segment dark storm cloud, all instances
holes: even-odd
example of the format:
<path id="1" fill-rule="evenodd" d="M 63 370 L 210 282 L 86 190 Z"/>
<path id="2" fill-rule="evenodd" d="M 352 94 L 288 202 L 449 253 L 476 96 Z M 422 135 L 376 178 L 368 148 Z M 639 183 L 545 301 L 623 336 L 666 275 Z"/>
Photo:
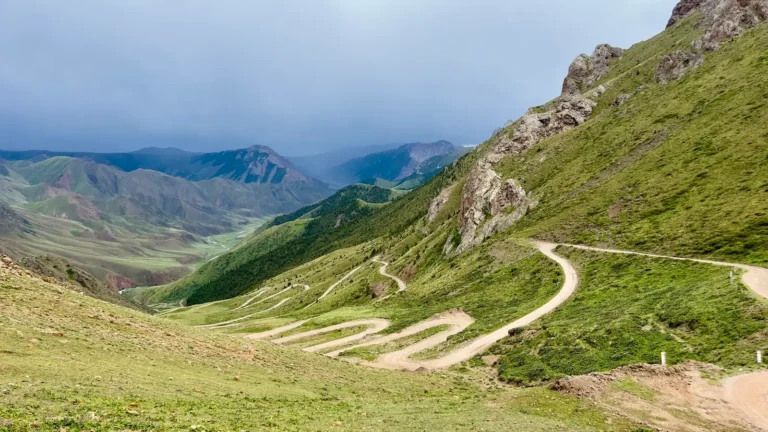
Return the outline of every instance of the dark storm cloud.
<path id="1" fill-rule="evenodd" d="M 662 30 L 676 0 L 559 0 L 537 1 L 489 0 L 222 0 L 123 0 L 3 0 L 0 4 L 0 148 L 47 148 L 81 150 L 127 150 L 152 145 L 170 145 L 197 150 L 232 148 L 259 142 L 287 154 L 311 153 L 341 146 L 446 139 L 458 144 L 474 144 L 485 140 L 494 128 L 557 95 L 569 63 L 579 52 L 590 52 L 596 44 L 605 42 L 626 47 Z"/>

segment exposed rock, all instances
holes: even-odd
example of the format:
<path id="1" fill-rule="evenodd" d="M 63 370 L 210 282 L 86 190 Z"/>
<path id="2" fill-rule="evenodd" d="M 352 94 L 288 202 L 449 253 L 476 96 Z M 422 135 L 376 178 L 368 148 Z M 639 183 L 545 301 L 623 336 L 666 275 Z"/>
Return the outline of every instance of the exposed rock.
<path id="1" fill-rule="evenodd" d="M 620 106 L 624 104 L 631 99 L 632 95 L 625 93 L 621 93 L 616 99 L 613 103 L 612 105 L 615 106 Z"/>
<path id="2" fill-rule="evenodd" d="M 683 0 L 675 8 L 669 25 L 673 25 L 678 20 L 696 10 L 702 10 L 704 17 L 700 25 L 704 33 L 703 37 L 692 43 L 693 52 L 686 52 L 678 51 L 662 58 L 656 76 L 657 81 L 663 84 L 681 78 L 684 74 L 700 65 L 703 61 L 703 53 L 717 50 L 722 43 L 738 36 L 746 30 L 755 26 L 768 18 L 768 0 Z"/>
<path id="3" fill-rule="evenodd" d="M 528 149 L 543 139 L 573 128 L 585 122 L 590 116 L 596 105 L 593 100 L 580 96 L 576 96 L 563 99 L 557 102 L 554 110 L 541 113 L 530 110 L 517 122 L 512 137 L 506 136 L 501 136 L 493 151 L 499 155 L 491 155 L 489 162 L 494 163 L 505 155 L 520 153 Z"/>
<path id="4" fill-rule="evenodd" d="M 672 15 L 668 22 L 667 27 L 668 28 L 674 25 L 680 20 L 684 18 L 699 8 L 702 4 L 702 0 L 681 0 L 675 7 L 673 10 Z"/>
<path id="5" fill-rule="evenodd" d="M 695 49 L 703 51 L 715 51 L 721 43 L 732 39 L 740 35 L 746 30 L 755 26 L 768 18 L 768 0 L 704 0 L 699 8 L 705 13 L 702 25 L 704 32 L 704 36 L 692 44 Z"/>
<path id="6" fill-rule="evenodd" d="M 474 247 L 488 237 L 507 228 L 524 216 L 529 207 L 526 191 L 513 179 L 502 181 L 502 177 L 489 167 L 477 167 L 470 175 L 463 189 L 460 219 L 460 229 L 461 241 L 455 252 L 460 253 Z M 451 241 L 445 245 L 444 252 L 449 253 L 454 249 Z"/>
<path id="7" fill-rule="evenodd" d="M 454 185 L 444 188 L 437 197 L 433 199 L 428 212 L 428 221 L 430 222 L 434 221 L 438 214 L 441 212 L 445 205 L 449 200 L 454 188 Z"/>
<path id="8" fill-rule="evenodd" d="M 679 79 L 689 71 L 698 67 L 703 63 L 703 57 L 698 52 L 684 52 L 679 50 L 671 54 L 664 56 L 661 60 L 655 76 L 656 81 L 662 84 L 666 84 L 671 81 Z"/>
<path id="9" fill-rule="evenodd" d="M 579 55 L 571 64 L 567 75 L 564 81 L 562 91 L 562 96 L 574 96 L 580 94 L 586 89 L 590 87 L 608 73 L 611 60 L 619 58 L 623 55 L 624 49 L 613 47 L 607 44 L 602 44 L 597 46 L 591 57 L 584 54 Z"/>
<path id="10" fill-rule="evenodd" d="M 585 54 L 581 54 L 574 59 L 569 68 L 567 76 L 563 82 L 562 93 L 564 95 L 575 95 L 581 93 L 582 89 L 582 84 L 588 81 L 590 73 L 589 68 L 589 57 Z"/>
<path id="11" fill-rule="evenodd" d="M 379 298 L 385 295 L 387 291 L 389 284 L 388 282 L 383 282 L 383 281 L 377 283 L 369 288 L 369 291 L 373 299 L 374 298 Z"/>

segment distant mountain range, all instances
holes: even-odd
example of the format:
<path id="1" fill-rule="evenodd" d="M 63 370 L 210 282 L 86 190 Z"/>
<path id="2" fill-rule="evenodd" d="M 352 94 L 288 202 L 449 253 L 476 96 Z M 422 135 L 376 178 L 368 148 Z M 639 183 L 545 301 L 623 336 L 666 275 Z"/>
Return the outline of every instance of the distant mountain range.
<path id="1" fill-rule="evenodd" d="M 11 161 L 30 161 L 35 162 L 59 156 L 89 160 L 99 164 L 115 167 L 123 171 L 130 172 L 141 169 L 155 171 L 193 181 L 209 180 L 216 178 L 223 178 L 242 183 L 277 184 L 287 182 L 315 183 L 315 180 L 302 174 L 287 160 L 268 147 L 262 146 L 253 146 L 245 149 L 208 153 L 195 153 L 173 148 L 148 148 L 126 153 L 104 153 L 58 152 L 43 150 L 17 151 L 0 151 L 0 159 Z"/>
<path id="2" fill-rule="evenodd" d="M 294 211 L 323 199 L 333 192 L 327 185 L 301 173 L 288 161 L 267 147 L 255 146 L 247 149 L 210 153 L 193 153 L 175 149 L 150 148 L 128 153 L 91 153 L 36 151 L 0 151 L 0 203 L 4 217 L 0 229 L 6 253 L 25 259 L 51 254 L 65 258 L 77 267 L 118 288 L 169 282 L 189 272 L 190 266 L 216 251 L 223 252 L 224 244 L 209 237 L 238 232 L 268 217 Z M 229 242 L 236 242 L 237 235 L 226 235 Z"/>
<path id="3" fill-rule="evenodd" d="M 398 146 L 388 145 L 344 150 L 306 158 L 295 158 L 296 163 L 263 146 L 209 153 L 195 153 L 173 148 L 149 148 L 123 153 L 67 152 L 42 150 L 0 151 L 0 235 L 5 253 L 28 260 L 51 256 L 63 257 L 75 267 L 116 288 L 167 283 L 186 274 L 197 264 L 235 244 L 265 218 L 293 212 L 319 202 L 333 193 L 333 189 L 356 183 L 366 183 L 386 189 L 413 189 L 464 153 L 445 140 L 433 143 L 415 143 Z M 305 173 L 306 166 L 313 173 L 321 173 L 332 186 Z M 47 258 L 36 261 L 35 267 L 43 267 L 57 260 Z"/>
<path id="4" fill-rule="evenodd" d="M 378 184 L 383 187 L 395 187 L 405 189 L 411 189 L 418 186 L 445 167 L 468 152 L 471 148 L 457 147 L 447 141 L 442 140 L 431 143 L 413 143 L 396 146 L 382 146 L 369 153 L 357 154 L 347 154 L 347 159 L 327 157 L 337 155 L 333 153 L 318 155 L 314 157 L 295 158 L 297 163 L 311 167 L 315 176 L 328 183 L 339 187 L 356 183 Z"/>

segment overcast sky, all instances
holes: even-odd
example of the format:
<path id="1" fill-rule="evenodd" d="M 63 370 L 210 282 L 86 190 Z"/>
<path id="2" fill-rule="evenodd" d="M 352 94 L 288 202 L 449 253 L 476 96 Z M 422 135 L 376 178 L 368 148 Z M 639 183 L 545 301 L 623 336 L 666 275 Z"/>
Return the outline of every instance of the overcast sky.
<path id="1" fill-rule="evenodd" d="M 256 144 L 267 145 L 286 155 L 310 154 L 341 147 L 447 139 L 457 145 L 479 144 L 508 119 L 519 117 L 527 108 L 557 97 L 568 66 L 577 53 L 590 52 L 600 42 L 626 47 L 661 32 L 677 0 L 203 0 L 0 0 L 0 149 L 43 149 L 122 152 L 148 146 L 172 146 L 202 151 L 236 148 Z"/>

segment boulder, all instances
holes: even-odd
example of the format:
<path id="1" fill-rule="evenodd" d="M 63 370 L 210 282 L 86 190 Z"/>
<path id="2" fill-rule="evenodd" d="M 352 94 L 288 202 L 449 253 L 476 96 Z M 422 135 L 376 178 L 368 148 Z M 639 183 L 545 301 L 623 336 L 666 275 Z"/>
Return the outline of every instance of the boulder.
<path id="1" fill-rule="evenodd" d="M 655 76 L 656 81 L 665 85 L 671 81 L 679 79 L 689 71 L 696 68 L 702 64 L 703 58 L 701 54 L 696 52 L 684 52 L 679 50 L 671 54 L 662 57 Z"/>
<path id="2" fill-rule="evenodd" d="M 563 83 L 562 92 L 562 96 L 575 96 L 580 94 L 592 86 L 609 72 L 610 60 L 621 58 L 625 50 L 606 44 L 602 44 L 597 46 L 591 56 L 584 54 L 579 55 L 571 64 L 567 75 Z"/>

